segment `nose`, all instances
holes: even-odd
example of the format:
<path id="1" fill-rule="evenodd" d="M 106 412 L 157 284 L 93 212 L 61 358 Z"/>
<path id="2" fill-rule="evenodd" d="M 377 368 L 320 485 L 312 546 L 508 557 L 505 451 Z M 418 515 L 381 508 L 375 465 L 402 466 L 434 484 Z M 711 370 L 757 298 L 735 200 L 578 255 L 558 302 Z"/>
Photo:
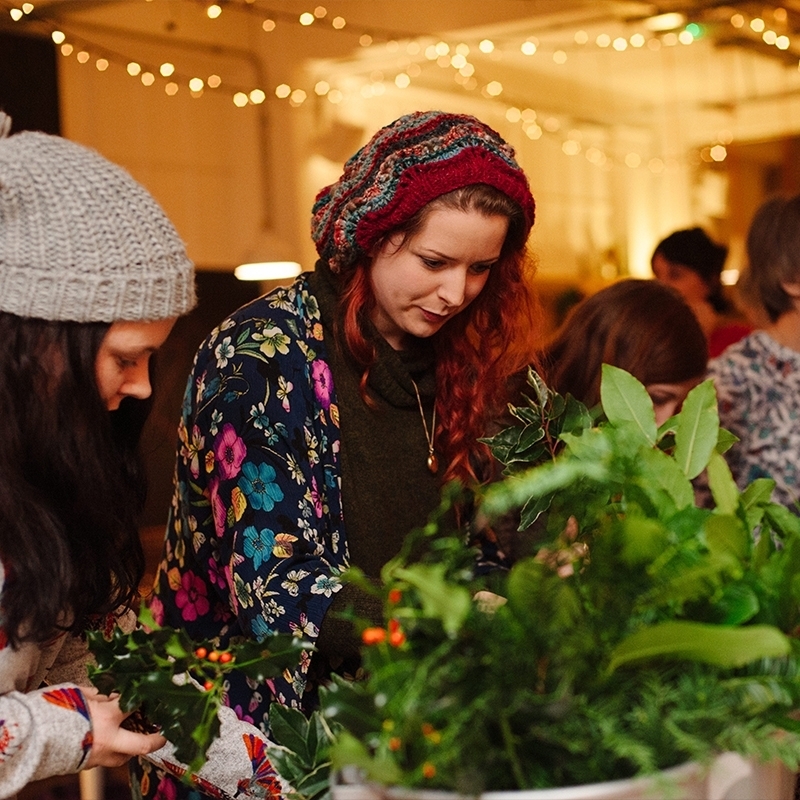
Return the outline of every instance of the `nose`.
<path id="1" fill-rule="evenodd" d="M 455 267 L 443 271 L 439 287 L 438 294 L 439 298 L 449 307 L 460 307 L 464 302 L 466 292 L 467 274 L 466 269 L 459 267 Z"/>
<path id="2" fill-rule="evenodd" d="M 120 390 L 120 394 L 138 399 L 146 399 L 151 396 L 152 390 L 149 372 L 149 361 L 144 361 L 144 363 L 139 364 L 126 375 L 126 379 Z"/>

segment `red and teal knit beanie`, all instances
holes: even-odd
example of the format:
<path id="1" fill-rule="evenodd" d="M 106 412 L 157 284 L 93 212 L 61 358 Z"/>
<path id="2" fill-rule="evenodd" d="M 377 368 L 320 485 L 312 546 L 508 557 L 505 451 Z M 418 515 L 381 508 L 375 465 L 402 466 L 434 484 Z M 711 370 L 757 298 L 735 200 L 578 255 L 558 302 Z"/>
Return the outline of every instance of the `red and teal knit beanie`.
<path id="1" fill-rule="evenodd" d="M 514 150 L 492 129 L 472 116 L 431 111 L 408 114 L 378 131 L 369 142 L 347 161 L 340 179 L 317 194 L 312 214 L 312 236 L 319 254 L 336 273 L 351 265 L 369 253 L 381 237 L 399 226 L 437 197 L 471 184 L 487 184 L 506 194 L 521 207 L 527 224 L 525 236 L 533 225 L 535 206 L 526 176 L 516 161 Z"/>

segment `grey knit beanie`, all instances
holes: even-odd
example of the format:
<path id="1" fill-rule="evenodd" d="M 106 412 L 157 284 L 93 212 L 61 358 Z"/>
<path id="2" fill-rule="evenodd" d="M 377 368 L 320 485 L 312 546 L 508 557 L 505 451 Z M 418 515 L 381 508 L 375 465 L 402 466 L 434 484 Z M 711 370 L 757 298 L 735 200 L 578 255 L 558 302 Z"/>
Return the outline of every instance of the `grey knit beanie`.
<path id="1" fill-rule="evenodd" d="M 85 322 L 150 321 L 180 316 L 195 306 L 194 268 L 175 229 L 153 197 L 125 171 L 92 150 L 62 138 L 37 132 L 22 132 L 0 140 L 0 310 L 20 316 L 49 320 Z M 0 133 L 7 124 L 0 113 Z"/>

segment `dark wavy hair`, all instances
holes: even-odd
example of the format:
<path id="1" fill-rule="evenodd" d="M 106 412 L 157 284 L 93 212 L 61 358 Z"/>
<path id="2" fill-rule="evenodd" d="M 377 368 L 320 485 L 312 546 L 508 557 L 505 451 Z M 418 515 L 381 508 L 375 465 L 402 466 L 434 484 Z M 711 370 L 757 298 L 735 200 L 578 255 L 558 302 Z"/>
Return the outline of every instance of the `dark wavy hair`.
<path id="1" fill-rule="evenodd" d="M 591 408 L 600 401 L 601 366 L 605 363 L 625 369 L 645 385 L 656 383 L 679 383 L 705 375 L 708 354 L 706 339 L 691 309 L 676 291 L 654 280 L 626 279 L 603 289 L 576 305 L 541 356 L 548 384 L 561 394 L 569 393 Z"/>
<path id="2" fill-rule="evenodd" d="M 481 480 L 475 465 L 487 463 L 489 449 L 477 440 L 486 433 L 488 422 L 502 412 L 508 399 L 507 388 L 509 378 L 535 360 L 533 343 L 539 327 L 539 308 L 532 290 L 533 263 L 526 249 L 527 224 L 522 208 L 502 191 L 485 184 L 473 184 L 438 197 L 398 227 L 386 233 L 376 246 L 401 234 L 401 247 L 422 228 L 432 210 L 443 207 L 467 211 L 474 210 L 487 216 L 499 215 L 508 218 L 509 226 L 498 263 L 491 268 L 486 284 L 474 301 L 445 325 L 432 337 L 437 357 L 436 440 L 441 443 L 446 465 L 443 480 L 457 479 L 466 485 Z M 376 304 L 369 277 L 369 264 L 362 262 L 341 274 L 344 338 L 350 351 L 362 369 L 361 392 L 367 402 L 367 377 L 376 356 L 375 347 L 368 338 L 366 324 Z"/>
<path id="3" fill-rule="evenodd" d="M 730 303 L 724 295 L 721 280 L 721 275 L 728 253 L 728 248 L 713 241 L 701 227 L 677 230 L 665 238 L 656 247 L 650 260 L 660 253 L 669 262 L 683 266 L 695 272 L 702 280 L 708 288 L 706 299 L 717 313 L 725 313 L 731 310 Z"/>
<path id="4" fill-rule="evenodd" d="M 12 645 L 23 641 L 44 642 L 60 630 L 83 631 L 92 615 L 106 614 L 122 605 L 135 606 L 144 569 L 144 559 L 136 522 L 144 501 L 145 483 L 137 452 L 138 439 L 151 404 L 126 397 L 118 411 L 107 411 L 96 384 L 95 361 L 109 324 L 56 322 L 21 318 L 0 312 L 0 417 L 4 429 L 0 441 L 0 554 L 5 572 L 2 600 L 2 625 Z"/>

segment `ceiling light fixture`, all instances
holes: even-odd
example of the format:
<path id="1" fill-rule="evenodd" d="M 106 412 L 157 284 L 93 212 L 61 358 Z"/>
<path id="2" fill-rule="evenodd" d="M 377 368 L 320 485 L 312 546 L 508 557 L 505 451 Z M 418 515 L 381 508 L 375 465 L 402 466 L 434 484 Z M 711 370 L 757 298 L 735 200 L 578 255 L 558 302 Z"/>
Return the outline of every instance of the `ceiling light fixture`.
<path id="1" fill-rule="evenodd" d="M 656 32 L 674 30 L 683 26 L 686 22 L 686 18 L 684 14 L 677 12 L 670 12 L 651 17 L 644 20 L 644 25 L 648 30 Z"/>
<path id="2" fill-rule="evenodd" d="M 258 262 L 241 264 L 235 268 L 234 274 L 237 279 L 245 281 L 255 281 L 276 280 L 293 278 L 301 273 L 301 265 L 296 261 L 272 261 L 270 262 Z"/>

